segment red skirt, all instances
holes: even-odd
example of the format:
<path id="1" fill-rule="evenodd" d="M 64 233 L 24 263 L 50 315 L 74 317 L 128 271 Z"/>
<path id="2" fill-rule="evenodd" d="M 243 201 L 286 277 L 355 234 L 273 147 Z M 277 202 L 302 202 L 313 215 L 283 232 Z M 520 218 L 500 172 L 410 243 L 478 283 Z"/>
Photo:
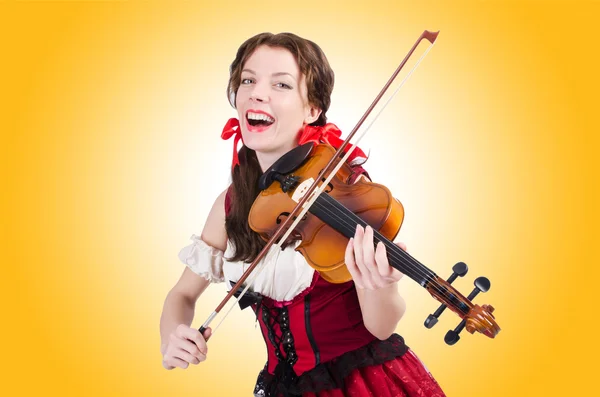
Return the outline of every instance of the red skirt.
<path id="1" fill-rule="evenodd" d="M 392 360 L 380 364 L 354 369 L 345 379 L 343 389 L 336 389 L 324 390 L 316 393 L 308 391 L 301 396 L 306 397 L 361 397 L 365 396 L 382 397 L 414 396 L 423 397 L 445 397 L 444 393 L 437 382 L 416 355 L 409 349 L 405 354 Z"/>

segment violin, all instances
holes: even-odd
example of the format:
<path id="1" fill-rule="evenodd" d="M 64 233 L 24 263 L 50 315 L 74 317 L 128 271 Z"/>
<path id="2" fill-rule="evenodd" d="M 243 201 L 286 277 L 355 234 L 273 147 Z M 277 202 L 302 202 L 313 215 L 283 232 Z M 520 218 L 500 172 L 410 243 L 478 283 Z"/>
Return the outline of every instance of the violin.
<path id="1" fill-rule="evenodd" d="M 252 283 L 252 277 L 240 293 L 240 288 L 274 244 L 281 246 L 292 233 L 302 241 L 296 249 L 302 253 L 308 263 L 327 281 L 333 283 L 343 283 L 352 279 L 344 261 L 345 251 L 349 238 L 353 237 L 358 224 L 363 226 L 369 225 L 373 228 L 375 245 L 381 242 L 385 245 L 389 264 L 422 286 L 442 305 L 426 318 L 424 325 L 431 329 L 447 307 L 463 320 L 456 328 L 447 332 L 444 342 L 453 346 L 460 338 L 459 333 L 465 328 L 472 334 L 477 331 L 493 339 L 501 331 L 493 315 L 494 308 L 490 305 L 474 305 L 471 300 L 480 292 L 487 292 L 491 284 L 487 278 L 481 276 L 475 280 L 475 288 L 466 298 L 450 284 L 459 276 L 464 276 L 468 270 L 467 265 L 460 261 L 453 268 L 453 273 L 446 281 L 391 241 L 397 236 L 404 218 L 404 208 L 384 185 L 361 179 L 352 184 L 345 183 L 353 171 L 346 161 L 356 146 L 347 149 L 348 144 L 423 38 L 433 44 L 439 32 L 424 32 L 346 139 L 336 150 L 328 144 L 309 142 L 293 149 L 276 161 L 259 179 L 260 192 L 253 204 L 248 218 L 249 226 L 267 242 L 265 246 L 239 280 L 199 330 L 203 334 L 210 323 L 235 293 L 239 301 Z M 253 275 L 258 275 L 259 267 Z"/>
<path id="2" fill-rule="evenodd" d="M 451 286 L 451 282 L 442 279 L 431 270 L 391 241 L 397 236 L 404 218 L 404 208 L 387 187 L 361 178 L 354 184 L 345 183 L 353 171 L 346 162 L 327 184 L 323 192 L 316 197 L 308 212 L 294 229 L 294 233 L 302 239 L 296 250 L 302 253 L 309 265 L 319 272 L 320 276 L 330 283 L 344 283 L 352 279 L 344 261 L 346 247 L 349 239 L 354 236 L 357 225 L 370 225 L 374 231 L 374 245 L 381 241 L 385 246 L 390 265 L 422 286 L 437 300 L 464 319 L 467 331 L 471 333 L 477 331 L 493 338 L 500 330 L 492 314 L 494 308 L 489 305 L 475 305 Z M 249 218 L 249 226 L 267 242 L 292 211 L 336 153 L 332 146 L 310 142 L 292 150 L 283 156 L 264 173 L 259 181 L 261 191 L 251 207 Z M 433 326 L 437 317 L 430 317 L 427 325 Z M 478 282 L 482 288 L 476 291 L 485 290 L 485 282 Z"/>

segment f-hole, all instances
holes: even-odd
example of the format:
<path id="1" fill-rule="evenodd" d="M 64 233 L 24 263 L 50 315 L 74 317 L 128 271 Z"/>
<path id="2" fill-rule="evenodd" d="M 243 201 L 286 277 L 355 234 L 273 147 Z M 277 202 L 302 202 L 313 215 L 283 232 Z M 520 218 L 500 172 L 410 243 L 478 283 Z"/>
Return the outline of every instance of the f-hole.
<path id="1" fill-rule="evenodd" d="M 326 189 L 323 190 L 324 193 L 329 193 L 333 190 L 333 186 L 331 182 L 329 182 Z M 326 178 L 322 178 L 322 182 L 325 182 Z"/>
<path id="2" fill-rule="evenodd" d="M 277 224 L 281 224 L 283 220 L 289 216 L 290 212 L 283 212 L 281 213 L 280 213 L 276 220 L 276 222 Z M 302 219 L 301 221 L 306 221 L 307 217 L 307 214 L 305 214 Z M 298 219 L 297 218 L 295 215 L 294 220 Z"/>
<path id="3" fill-rule="evenodd" d="M 333 186 L 331 182 L 329 182 L 327 188 L 323 190 L 323 192 L 328 193 L 332 191 L 333 190 Z M 323 177 L 321 181 L 325 183 L 326 177 Z M 323 169 L 322 168 L 319 172 L 319 173 L 323 171 Z"/>

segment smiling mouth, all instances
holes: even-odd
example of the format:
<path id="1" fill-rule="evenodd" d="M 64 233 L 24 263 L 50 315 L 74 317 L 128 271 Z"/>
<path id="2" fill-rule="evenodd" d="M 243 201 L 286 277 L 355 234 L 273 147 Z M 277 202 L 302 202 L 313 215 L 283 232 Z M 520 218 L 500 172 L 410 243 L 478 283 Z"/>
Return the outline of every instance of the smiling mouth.
<path id="1" fill-rule="evenodd" d="M 267 127 L 271 125 L 275 122 L 275 119 L 268 115 L 264 113 L 257 113 L 249 111 L 246 115 L 246 118 L 249 125 L 253 127 Z"/>

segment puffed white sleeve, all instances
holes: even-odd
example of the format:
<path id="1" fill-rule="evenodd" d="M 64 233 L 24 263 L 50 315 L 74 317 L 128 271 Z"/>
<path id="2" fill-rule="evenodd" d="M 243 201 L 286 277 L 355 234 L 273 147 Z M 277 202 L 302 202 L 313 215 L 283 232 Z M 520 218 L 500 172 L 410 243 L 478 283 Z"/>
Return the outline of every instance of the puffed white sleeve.
<path id="1" fill-rule="evenodd" d="M 188 267 L 195 273 L 214 283 L 219 283 L 224 281 L 223 266 L 223 251 L 222 251 L 207 244 L 194 234 L 189 238 L 194 242 L 181 249 L 178 255 L 180 261 Z"/>

